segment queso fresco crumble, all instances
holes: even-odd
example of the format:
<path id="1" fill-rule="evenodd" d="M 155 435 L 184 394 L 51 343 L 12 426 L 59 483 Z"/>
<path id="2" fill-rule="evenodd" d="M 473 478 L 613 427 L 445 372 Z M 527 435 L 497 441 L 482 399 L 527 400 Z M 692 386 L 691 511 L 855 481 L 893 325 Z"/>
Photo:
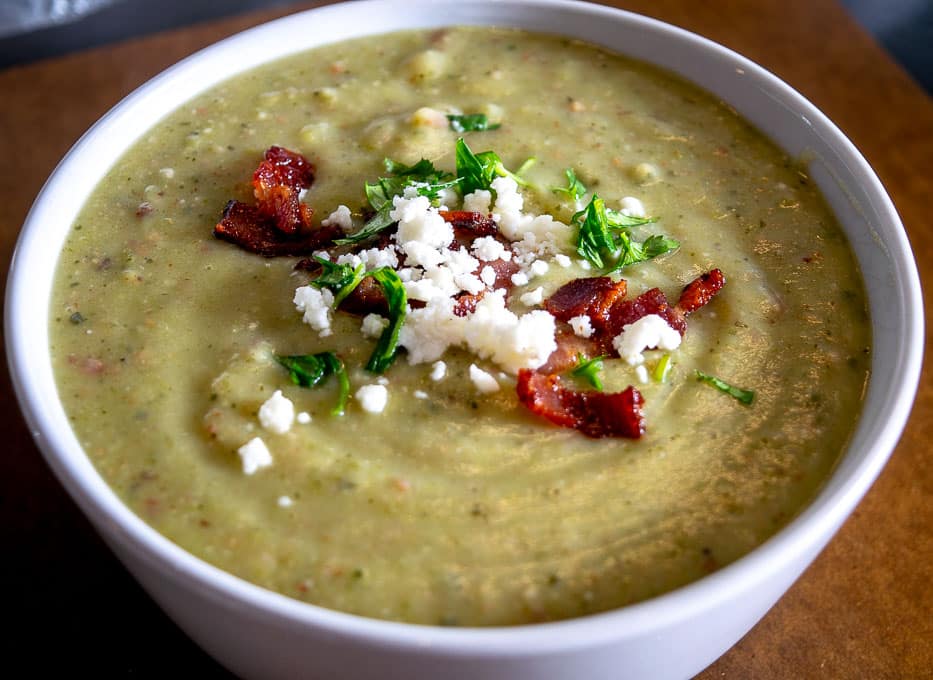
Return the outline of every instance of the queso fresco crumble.
<path id="1" fill-rule="evenodd" d="M 186 103 L 141 137 L 112 167 L 81 210 L 59 258 L 50 313 L 50 350 L 62 402 L 78 439 L 102 477 L 138 516 L 184 549 L 241 578 L 300 600 L 365 616 L 435 625 L 509 625 L 576 617 L 637 602 L 695 580 L 747 553 L 787 523 L 815 494 L 848 442 L 868 374 L 870 338 L 863 285 L 848 244 L 806 172 L 721 102 L 669 73 L 576 41 L 509 30 L 457 27 L 339 42 L 238 75 Z"/>

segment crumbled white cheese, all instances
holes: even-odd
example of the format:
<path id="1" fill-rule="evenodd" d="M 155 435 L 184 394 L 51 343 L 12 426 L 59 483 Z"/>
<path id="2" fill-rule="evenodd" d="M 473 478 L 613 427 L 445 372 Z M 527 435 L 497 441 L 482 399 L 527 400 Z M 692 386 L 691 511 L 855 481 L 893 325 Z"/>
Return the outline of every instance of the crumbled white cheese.
<path id="1" fill-rule="evenodd" d="M 647 369 L 644 364 L 640 364 L 635 367 L 637 378 L 638 376 L 640 383 L 644 384 L 648 382 L 648 373 Z"/>
<path id="2" fill-rule="evenodd" d="M 537 260 L 532 262 L 530 266 L 530 272 L 535 276 L 541 276 L 545 274 L 549 271 L 549 266 L 547 262 L 543 260 Z"/>
<path id="3" fill-rule="evenodd" d="M 587 270 L 591 270 L 592 266 L 590 262 L 586 260 L 578 260 L 578 264 L 582 269 Z"/>
<path id="4" fill-rule="evenodd" d="M 338 256 L 336 260 L 335 259 L 336 264 L 347 265 L 355 269 L 358 266 L 363 262 L 362 258 L 358 255 L 354 253 L 345 253 Z"/>
<path id="5" fill-rule="evenodd" d="M 312 419 L 311 415 L 307 412 L 299 412 L 296 416 L 296 421 L 300 424 L 306 424 L 311 423 Z"/>
<path id="6" fill-rule="evenodd" d="M 541 286 L 532 291 L 519 296 L 522 303 L 528 306 L 535 306 L 541 304 L 544 298 L 543 289 Z"/>
<path id="7" fill-rule="evenodd" d="M 456 317 L 462 321 L 462 338 L 467 347 L 482 358 L 490 359 L 512 374 L 522 368 L 536 368 L 545 363 L 551 353 L 556 349 L 554 317 L 544 310 L 534 310 L 519 317 L 506 308 L 504 290 L 485 295 L 476 305 L 475 310 L 465 317 Z"/>
<path id="8" fill-rule="evenodd" d="M 413 249 L 424 248 L 438 249 L 450 245 L 454 238 L 453 227 L 442 218 L 436 208 L 432 207 L 428 198 L 417 194 L 410 196 L 410 191 L 406 190 L 406 195 L 393 198 L 393 209 L 390 213 L 390 218 L 399 222 L 395 238 L 402 250 L 411 258 L 415 256 L 415 252 L 409 252 L 409 248 L 417 244 Z M 408 264 L 419 264 L 421 262 L 413 261 Z"/>
<path id="9" fill-rule="evenodd" d="M 539 255 L 561 252 L 560 244 L 568 242 L 572 231 L 569 226 L 555 220 L 549 215 L 535 215 L 523 213 L 523 198 L 515 181 L 509 177 L 498 177 L 492 181 L 491 188 L 496 192 L 496 200 L 492 210 L 493 219 L 497 222 L 500 232 L 511 241 L 524 243 L 515 247 L 526 252 L 532 247 Z"/>
<path id="10" fill-rule="evenodd" d="M 632 324 L 625 324 L 621 333 L 613 339 L 613 346 L 622 358 L 633 366 L 644 363 L 644 357 L 642 353 L 645 349 L 655 348 L 669 350 L 676 349 L 680 344 L 682 339 L 680 333 L 674 329 L 660 316 L 656 314 L 649 314 L 639 319 Z"/>
<path id="11" fill-rule="evenodd" d="M 381 385 L 386 386 L 389 384 L 389 380 L 385 376 L 381 376 L 377 378 L 377 384 Z"/>
<path id="12" fill-rule="evenodd" d="M 321 222 L 322 226 L 338 226 L 344 233 L 351 231 L 353 227 L 351 212 L 347 206 L 341 204 L 326 218 Z"/>
<path id="13" fill-rule="evenodd" d="M 250 475 L 254 474 L 258 470 L 270 466 L 273 461 L 270 453 L 266 445 L 260 437 L 255 437 L 239 448 L 237 452 L 242 461 L 243 474 Z"/>
<path id="14" fill-rule="evenodd" d="M 510 277 L 513 285 L 518 286 L 526 285 L 529 281 L 528 275 L 523 272 L 517 272 Z"/>
<path id="15" fill-rule="evenodd" d="M 501 387 L 494 377 L 489 373 L 478 368 L 475 364 L 471 364 L 469 368 L 470 378 L 479 392 L 484 393 L 492 393 L 498 391 Z"/>
<path id="16" fill-rule="evenodd" d="M 264 402 L 259 409 L 258 416 L 261 425 L 268 431 L 279 434 L 283 434 L 289 431 L 295 418 L 295 410 L 292 401 L 283 395 L 281 390 L 276 390 L 269 399 Z"/>
<path id="17" fill-rule="evenodd" d="M 430 376 L 433 381 L 437 382 L 443 379 L 446 375 L 447 371 L 447 367 L 445 361 L 436 361 L 432 366 L 432 368 Z"/>
<path id="18" fill-rule="evenodd" d="M 489 292 L 478 301 L 473 312 L 461 317 L 454 313 L 454 301 L 450 298 L 440 298 L 430 301 L 425 307 L 411 311 L 400 331 L 399 344 L 408 349 L 408 361 L 413 364 L 437 361 L 449 346 L 463 345 L 484 359 L 490 359 L 512 374 L 523 368 L 536 368 L 544 363 L 556 346 L 554 338 L 555 318 L 543 310 L 535 310 L 519 317 L 505 307 L 504 291 Z"/>
<path id="19" fill-rule="evenodd" d="M 376 414 L 383 412 L 387 404 L 388 396 L 388 391 L 384 385 L 375 384 L 373 385 L 365 385 L 359 388 L 355 394 L 355 397 L 365 411 Z"/>
<path id="20" fill-rule="evenodd" d="M 483 267 L 480 273 L 480 278 L 486 285 L 490 287 L 494 285 L 497 277 L 495 271 L 492 267 L 487 265 Z"/>
<path id="21" fill-rule="evenodd" d="M 389 325 L 389 320 L 378 314 L 370 313 L 363 318 L 361 326 L 361 331 L 364 336 L 372 338 L 379 337 L 385 327 Z"/>
<path id="22" fill-rule="evenodd" d="M 422 390 L 416 390 L 413 392 L 413 396 L 418 399 L 422 399 L 423 400 L 428 399 L 429 396 L 428 393 Z"/>
<path id="23" fill-rule="evenodd" d="M 572 263 L 571 259 L 566 255 L 562 254 L 558 254 L 554 256 L 554 260 L 560 267 L 564 268 L 568 268 Z"/>
<path id="24" fill-rule="evenodd" d="M 331 308 L 334 298 L 332 292 L 327 289 L 318 289 L 312 286 L 303 286 L 296 289 L 293 301 L 298 311 L 303 313 L 303 321 L 319 332 L 320 337 L 325 337 L 331 334 Z"/>
<path id="25" fill-rule="evenodd" d="M 491 192 L 487 190 L 477 190 L 465 196 L 464 196 L 462 208 L 464 211 L 480 213 L 484 215 L 488 214 L 492 197 Z"/>
<path id="26" fill-rule="evenodd" d="M 507 250 L 503 244 L 492 236 L 485 236 L 474 239 L 472 249 L 476 258 L 482 261 L 492 261 L 500 259 L 507 261 L 511 259 L 512 253 Z"/>
<path id="27" fill-rule="evenodd" d="M 286 496 L 280 496 L 277 501 L 278 506 L 284 508 L 290 507 L 293 505 L 293 501 L 290 497 Z"/>
<path id="28" fill-rule="evenodd" d="M 570 318 L 568 321 L 574 333 L 579 337 L 588 338 L 592 336 L 594 331 L 590 317 L 586 315 L 580 315 Z"/>
<path id="29" fill-rule="evenodd" d="M 398 268 L 398 258 L 397 253 L 394 247 L 389 247 L 382 249 L 373 247 L 369 249 L 363 250 L 358 253 L 360 261 L 365 264 L 366 271 L 371 271 L 383 267 Z"/>

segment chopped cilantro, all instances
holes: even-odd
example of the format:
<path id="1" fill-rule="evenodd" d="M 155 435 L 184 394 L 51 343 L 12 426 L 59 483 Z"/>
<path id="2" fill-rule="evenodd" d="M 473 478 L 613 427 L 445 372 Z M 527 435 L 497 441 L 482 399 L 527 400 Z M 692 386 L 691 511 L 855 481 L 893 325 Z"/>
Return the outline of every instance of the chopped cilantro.
<path id="1" fill-rule="evenodd" d="M 721 379 L 698 370 L 694 370 L 698 380 L 707 384 L 733 397 L 745 405 L 751 405 L 755 397 L 755 392 L 752 390 L 747 390 L 733 386 Z"/>
<path id="2" fill-rule="evenodd" d="M 302 387 L 312 388 L 319 385 L 331 375 L 336 375 L 339 383 L 339 393 L 338 402 L 332 411 L 333 416 L 343 415 L 349 395 L 349 379 L 343 362 L 332 352 L 321 352 L 316 354 L 304 355 L 292 355 L 286 356 L 274 355 L 275 360 L 281 365 L 288 370 L 290 379 L 293 383 Z"/>
<path id="3" fill-rule="evenodd" d="M 479 113 L 475 114 L 467 114 L 463 115 L 447 114 L 450 129 L 459 133 L 477 131 L 485 131 L 498 129 L 502 125 L 489 123 L 486 114 Z"/>
<path id="4" fill-rule="evenodd" d="M 386 158 L 384 162 L 385 171 L 391 176 L 379 178 L 376 182 L 366 182 L 364 188 L 365 194 L 375 214 L 354 234 L 334 241 L 338 245 L 354 244 L 372 237 L 396 222 L 390 217 L 394 197 L 403 194 L 408 187 L 415 187 L 419 195 L 427 196 L 433 201 L 438 199 L 444 189 L 455 187 L 460 181 L 450 173 L 442 171 L 435 167 L 431 161 L 423 159 L 412 165 L 408 165 Z"/>
<path id="5" fill-rule="evenodd" d="M 384 372 L 394 361 L 397 350 L 399 332 L 404 322 L 406 316 L 407 296 L 404 286 L 396 271 L 389 267 L 382 267 L 368 273 L 381 284 L 389 307 L 390 324 L 382 331 L 375 349 L 369 359 L 366 368 L 370 372 L 379 374 Z"/>
<path id="6" fill-rule="evenodd" d="M 657 382 L 662 383 L 666 382 L 667 378 L 670 373 L 672 367 L 671 356 L 670 354 L 664 354 L 656 365 L 652 373 L 653 379 Z"/>
<path id="7" fill-rule="evenodd" d="M 601 355 L 587 360 L 582 354 L 577 354 L 577 364 L 571 373 L 575 376 L 580 377 L 586 380 L 597 390 L 603 390 L 603 385 L 598 375 L 603 368 L 603 361 L 607 355 Z"/>
<path id="8" fill-rule="evenodd" d="M 318 288 L 329 288 L 334 294 L 333 308 L 335 308 L 354 290 L 364 277 L 364 265 L 361 263 L 354 268 L 347 264 L 337 264 L 317 256 L 312 256 L 322 267 L 322 274 L 308 283 Z"/>
<path id="9" fill-rule="evenodd" d="M 492 181 L 498 176 L 509 176 L 521 186 L 528 186 L 528 182 L 521 178 L 519 174 L 509 171 L 504 165 L 500 157 L 494 151 L 486 151 L 474 154 L 462 137 L 457 140 L 455 152 L 457 175 L 462 193 L 466 195 L 478 190 L 490 190 Z M 535 159 L 528 159 L 519 171 L 525 171 Z"/>
<path id="10" fill-rule="evenodd" d="M 609 273 L 630 265 L 649 260 L 678 248 L 680 244 L 675 240 L 662 235 L 652 235 L 643 242 L 634 241 L 630 231 L 631 227 L 654 222 L 657 218 L 639 218 L 626 216 L 619 212 L 606 209 L 604 201 L 594 194 L 587 206 L 573 216 L 572 223 L 578 225 L 577 252 L 595 266 Z"/>
<path id="11" fill-rule="evenodd" d="M 551 190 L 555 193 L 562 193 L 567 195 L 571 200 L 576 201 L 580 200 L 587 192 L 587 188 L 576 175 L 573 168 L 566 168 L 565 173 L 568 182 L 567 187 L 555 187 Z"/>

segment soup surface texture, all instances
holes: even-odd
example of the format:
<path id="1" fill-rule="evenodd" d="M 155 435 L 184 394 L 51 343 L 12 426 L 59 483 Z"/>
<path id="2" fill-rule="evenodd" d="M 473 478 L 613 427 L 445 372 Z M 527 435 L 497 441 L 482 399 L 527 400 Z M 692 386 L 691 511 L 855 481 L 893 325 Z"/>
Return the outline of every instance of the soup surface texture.
<path id="1" fill-rule="evenodd" d="M 868 374 L 869 328 L 863 284 L 845 238 L 805 172 L 720 101 L 667 73 L 575 41 L 508 30 L 458 28 L 435 32 L 408 32 L 325 46 L 239 75 L 192 100 L 149 131 L 116 163 L 84 206 L 60 257 L 50 316 L 53 358 L 60 392 L 76 434 L 98 470 L 125 502 L 158 531 L 204 560 L 262 586 L 329 608 L 380 618 L 443 625 L 507 625 L 574 617 L 636 602 L 686 584 L 744 555 L 793 518 L 826 478 L 854 428 Z M 442 324 L 419 320 L 417 281 L 407 282 L 409 309 L 397 358 L 380 376 L 364 369 L 385 321 L 308 305 L 303 314 L 293 300 L 316 274 L 294 270 L 299 257 L 262 257 L 211 236 L 227 200 L 253 201 L 250 177 L 271 145 L 298 151 L 314 164 L 316 178 L 302 200 L 314 209 L 313 222 L 352 223 L 351 234 L 371 216 L 363 182 L 390 175 L 383 158 L 411 165 L 423 158 L 452 173 L 459 137 L 476 153 L 493 149 L 512 172 L 521 166 L 521 184 L 500 177 L 488 196 L 469 199 L 501 224 L 538 225 L 535 244 L 519 226 L 513 258 L 522 268 L 507 297 L 512 316 L 480 338 L 422 351 L 414 346 Z M 629 230 L 636 243 L 660 233 L 681 247 L 611 274 L 628 282 L 628 299 L 657 286 L 675 301 L 685 284 L 718 267 L 727 283 L 707 305 L 692 314 L 679 348 L 644 350 L 642 368 L 610 355 L 597 376 L 608 394 L 633 385 L 643 394 L 646 431 L 640 439 L 596 438 L 553 424 L 522 405 L 515 392 L 518 368 L 538 368 L 551 350 L 555 326 L 542 309 L 562 283 L 603 273 L 575 249 L 582 216 L 596 192 L 610 210 L 658 218 Z M 345 364 L 351 393 L 343 415 L 332 415 L 339 391 L 334 377 L 312 390 L 292 383 L 276 356 L 312 354 L 332 350 Z M 698 370 L 755 393 L 749 405 L 697 379 Z M 491 130 L 461 130 L 446 114 L 484 114 Z M 329 248 L 332 260 L 339 253 L 402 242 L 382 236 L 355 247 Z M 434 201 L 460 210 L 462 197 L 454 185 Z M 561 384 L 578 391 L 596 389 L 565 371 Z M 517 341 L 515 319 L 527 319 L 527 343 Z M 575 197 L 569 186 L 568 167 L 586 189 Z M 364 269 L 384 264 L 384 256 L 369 252 Z"/>

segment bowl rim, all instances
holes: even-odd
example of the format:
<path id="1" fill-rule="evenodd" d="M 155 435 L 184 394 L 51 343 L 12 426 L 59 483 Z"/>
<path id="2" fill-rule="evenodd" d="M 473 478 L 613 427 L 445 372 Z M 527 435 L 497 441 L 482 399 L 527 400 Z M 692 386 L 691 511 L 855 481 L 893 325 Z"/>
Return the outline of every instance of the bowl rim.
<path id="1" fill-rule="evenodd" d="M 432 648 L 451 654 L 475 654 L 480 644 L 487 655 L 504 656 L 593 646 L 607 640 L 658 629 L 708 609 L 730 593 L 746 591 L 792 564 L 805 548 L 821 548 L 861 499 L 891 454 L 906 423 L 919 380 L 923 348 L 923 315 L 919 278 L 904 228 L 879 179 L 851 142 L 822 112 L 776 76 L 731 50 L 678 27 L 612 7 L 568 0 L 421 0 L 405 4 L 429 6 L 440 15 L 439 8 L 468 7 L 501 17 L 508 11 L 569 11 L 600 19 L 627 22 L 642 29 L 665 34 L 668 39 L 695 44 L 740 69 L 760 87 L 775 91 L 838 148 L 845 160 L 859 171 L 881 217 L 890 227 L 886 242 L 904 310 L 902 350 L 896 359 L 900 383 L 887 391 L 886 413 L 868 451 L 844 471 L 837 467 L 814 499 L 788 524 L 751 552 L 710 575 L 652 599 L 605 612 L 554 622 L 482 628 L 449 628 L 382 620 L 331 610 L 264 589 L 209 564 L 166 539 L 123 504 L 93 468 L 74 436 L 51 427 L 47 411 L 48 390 L 38 390 L 34 380 L 35 338 L 22 332 L 29 314 L 29 265 L 41 242 L 46 205 L 53 199 L 77 159 L 90 152 L 115 119 L 136 107 L 155 90 L 186 76 L 207 56 L 235 49 L 298 22 L 338 13 L 380 11 L 399 4 L 394 0 L 362 0 L 314 8 L 254 27 L 202 49 L 146 82 L 116 105 L 80 138 L 52 173 L 27 216 L 11 262 L 6 295 L 5 326 L 8 362 L 17 399 L 36 442 L 54 473 L 97 528 L 139 558 L 218 597 L 252 608 L 258 616 L 318 628 L 378 644 L 414 649 Z M 226 73 L 225 79 L 249 69 L 247 65 Z M 173 109 L 190 99 L 188 95 L 174 102 Z M 846 451 L 841 460 L 852 459 L 852 451 Z M 219 81 L 211 81 L 200 89 L 212 88 Z"/>

